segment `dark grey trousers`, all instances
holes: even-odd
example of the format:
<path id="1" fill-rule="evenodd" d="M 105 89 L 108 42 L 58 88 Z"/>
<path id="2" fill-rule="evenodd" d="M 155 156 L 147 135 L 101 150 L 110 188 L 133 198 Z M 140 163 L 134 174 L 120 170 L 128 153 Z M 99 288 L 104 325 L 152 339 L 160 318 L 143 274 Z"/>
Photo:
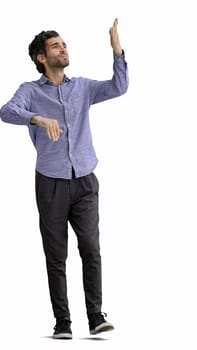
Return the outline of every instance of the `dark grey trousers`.
<path id="1" fill-rule="evenodd" d="M 69 180 L 60 179 L 47 177 L 37 172 L 36 173 L 36 197 L 40 221 L 40 229 L 42 237 L 43 246 L 46 258 L 46 262 L 50 295 L 55 318 L 65 318 L 70 319 L 70 313 L 67 295 L 66 266 L 68 235 L 68 221 L 77 235 L 79 253 L 82 260 L 83 274 L 83 284 L 85 295 L 85 302 L 88 315 L 97 312 L 101 312 L 102 297 L 101 274 L 101 261 L 99 241 L 99 230 L 98 225 L 99 221 L 98 206 L 98 192 L 99 186 L 98 181 L 94 173 L 86 176 Z"/>

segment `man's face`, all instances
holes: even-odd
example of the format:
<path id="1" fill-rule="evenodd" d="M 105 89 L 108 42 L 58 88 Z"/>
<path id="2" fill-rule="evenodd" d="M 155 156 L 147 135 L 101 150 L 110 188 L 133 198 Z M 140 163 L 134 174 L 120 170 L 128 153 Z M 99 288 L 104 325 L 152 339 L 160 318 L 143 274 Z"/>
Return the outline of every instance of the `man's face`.
<path id="1" fill-rule="evenodd" d="M 58 36 L 59 37 L 54 37 L 46 40 L 45 47 L 46 53 L 45 60 L 44 64 L 50 68 L 62 68 L 62 69 L 69 65 L 69 57 L 66 44 L 65 43 L 62 39 L 62 38 Z"/>

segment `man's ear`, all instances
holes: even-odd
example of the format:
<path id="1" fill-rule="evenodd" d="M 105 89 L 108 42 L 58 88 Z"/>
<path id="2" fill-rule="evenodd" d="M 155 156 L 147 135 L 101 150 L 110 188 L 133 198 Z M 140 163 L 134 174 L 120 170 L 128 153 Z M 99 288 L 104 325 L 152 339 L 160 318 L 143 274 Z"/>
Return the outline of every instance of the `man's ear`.
<path id="1" fill-rule="evenodd" d="M 39 62 L 43 64 L 45 61 L 45 56 L 42 54 L 38 54 L 37 57 L 38 62 Z"/>

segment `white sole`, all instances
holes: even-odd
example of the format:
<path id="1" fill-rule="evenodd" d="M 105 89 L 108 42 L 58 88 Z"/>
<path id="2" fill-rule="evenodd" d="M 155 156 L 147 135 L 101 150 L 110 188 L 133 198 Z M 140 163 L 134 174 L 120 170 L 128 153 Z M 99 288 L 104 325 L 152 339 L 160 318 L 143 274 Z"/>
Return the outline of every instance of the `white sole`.
<path id="1" fill-rule="evenodd" d="M 101 324 L 98 326 L 94 328 L 96 329 L 90 330 L 90 334 L 93 335 L 95 335 L 99 333 L 110 331 L 114 330 L 114 326 L 110 323 L 106 322 Z"/>
<path id="2" fill-rule="evenodd" d="M 68 333 L 60 333 L 58 334 L 54 334 L 53 337 L 55 339 L 72 339 L 72 334 Z"/>

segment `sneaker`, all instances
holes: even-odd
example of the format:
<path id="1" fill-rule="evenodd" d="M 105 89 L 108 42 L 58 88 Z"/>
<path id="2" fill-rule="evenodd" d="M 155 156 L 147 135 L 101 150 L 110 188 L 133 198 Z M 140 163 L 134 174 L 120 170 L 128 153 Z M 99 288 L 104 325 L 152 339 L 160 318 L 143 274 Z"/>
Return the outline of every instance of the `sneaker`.
<path id="1" fill-rule="evenodd" d="M 70 328 L 71 321 L 67 319 L 64 318 L 64 319 L 57 320 L 57 322 L 54 328 L 55 331 L 53 335 L 53 338 L 58 339 L 72 339 L 72 335 L 71 326 Z"/>
<path id="2" fill-rule="evenodd" d="M 106 321 L 104 317 L 108 316 L 107 315 L 106 313 L 94 313 L 96 314 L 91 314 L 88 316 L 89 320 L 89 326 L 90 334 L 93 335 L 103 332 L 108 331 L 110 331 L 114 329 L 114 326 L 110 323 L 107 321 Z"/>

